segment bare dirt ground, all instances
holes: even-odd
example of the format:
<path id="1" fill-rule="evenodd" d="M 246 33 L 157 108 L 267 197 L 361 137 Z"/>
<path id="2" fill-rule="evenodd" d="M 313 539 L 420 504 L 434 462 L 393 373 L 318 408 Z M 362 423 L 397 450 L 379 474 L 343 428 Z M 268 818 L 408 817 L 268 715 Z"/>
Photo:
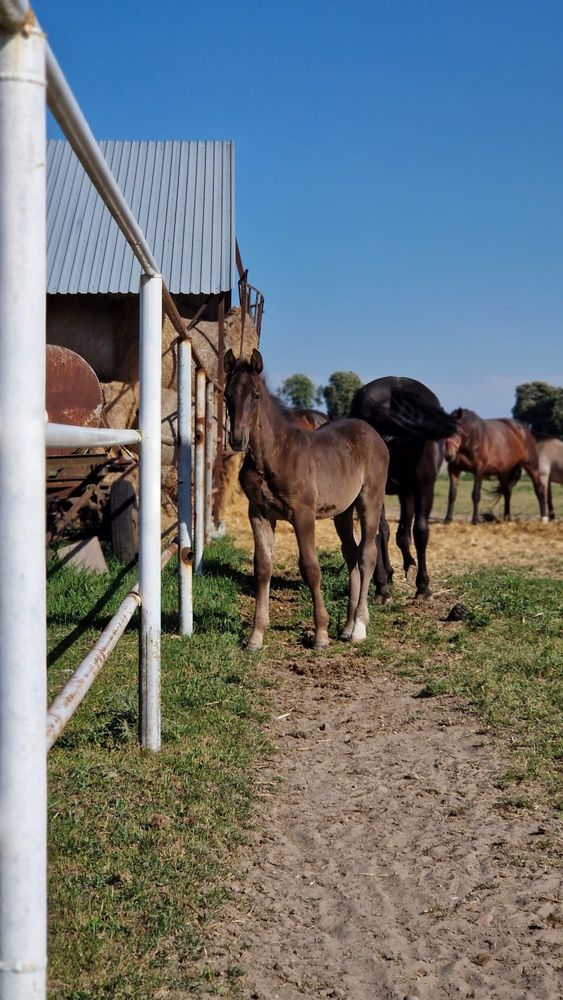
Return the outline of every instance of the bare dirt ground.
<path id="1" fill-rule="evenodd" d="M 508 808 L 499 781 L 506 764 L 501 747 L 480 723 L 451 698 L 416 699 L 420 686 L 375 672 L 368 657 L 290 656 L 279 662 L 262 662 L 259 669 L 275 684 L 269 734 L 279 752 L 260 775 L 262 801 L 251 843 L 243 860 L 244 876 L 232 886 L 234 898 L 210 936 L 209 961 L 222 995 L 265 1000 L 332 997 L 350 1000 L 429 1000 L 445 998 L 487 1000 L 557 1000 L 563 996 L 563 919 L 561 873 L 557 865 L 558 823 L 553 813 Z M 518 565 L 540 573 L 562 576 L 563 526 L 531 524 L 433 527 L 429 561 L 434 582 L 446 592 L 449 573 L 480 564 Z M 243 502 L 236 496 L 228 511 L 228 528 L 242 544 L 250 544 Z M 278 569 L 296 558 L 290 530 L 281 529 L 278 540 Z M 318 547 L 335 547 L 332 526 L 322 524 Z M 437 617 L 447 596 L 426 605 L 428 615 Z"/>

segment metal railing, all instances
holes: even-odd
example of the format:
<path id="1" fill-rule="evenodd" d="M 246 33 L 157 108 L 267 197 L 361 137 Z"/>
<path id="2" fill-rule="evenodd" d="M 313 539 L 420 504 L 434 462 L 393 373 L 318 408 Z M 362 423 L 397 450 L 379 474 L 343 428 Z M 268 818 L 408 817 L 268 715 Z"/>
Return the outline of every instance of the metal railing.
<path id="1" fill-rule="evenodd" d="M 156 752 L 160 747 L 160 694 L 161 564 L 179 551 L 180 630 L 188 636 L 193 630 L 192 561 L 200 567 L 205 535 L 205 510 L 211 506 L 211 496 L 204 493 L 206 478 L 205 421 L 206 377 L 201 372 L 203 407 L 195 416 L 204 441 L 196 478 L 197 505 L 195 551 L 192 556 L 192 348 L 185 327 L 145 238 L 108 167 L 26 0 L 0 0 L 0 547 L 3 565 L 0 580 L 0 998 L 10 1000 L 46 996 L 46 716 L 45 446 L 77 447 L 140 444 L 140 544 L 138 581 L 79 668 L 50 707 L 47 719 L 47 744 L 49 748 L 86 693 L 135 611 L 140 606 L 140 734 L 142 745 Z M 92 429 L 45 423 L 46 227 L 46 97 L 53 114 L 140 263 L 140 395 L 139 430 Z M 161 554 L 161 344 L 163 307 L 178 333 L 179 517 L 178 541 Z"/>

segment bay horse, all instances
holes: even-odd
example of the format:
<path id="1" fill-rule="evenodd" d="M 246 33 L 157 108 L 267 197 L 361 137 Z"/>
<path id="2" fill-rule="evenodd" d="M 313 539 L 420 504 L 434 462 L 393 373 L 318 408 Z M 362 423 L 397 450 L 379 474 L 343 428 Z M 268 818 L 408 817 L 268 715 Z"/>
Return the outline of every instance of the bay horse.
<path id="1" fill-rule="evenodd" d="M 286 411 L 289 418 L 293 423 L 307 430 L 316 430 L 321 426 L 328 422 L 330 418 L 326 413 L 315 409 L 307 408 L 292 408 Z"/>
<path id="2" fill-rule="evenodd" d="M 549 520 L 555 519 L 552 491 L 552 483 L 563 484 L 563 441 L 557 438 L 547 438 L 536 442 L 538 457 L 540 479 L 546 494 Z"/>
<path id="3" fill-rule="evenodd" d="M 519 478 L 523 467 L 532 480 L 539 505 L 542 520 L 547 521 L 546 491 L 540 478 L 537 447 L 531 433 L 523 424 L 511 418 L 483 419 L 470 409 L 458 408 L 451 413 L 456 423 L 456 431 L 446 440 L 445 453 L 450 480 L 448 504 L 445 522 L 451 523 L 460 473 L 466 470 L 474 475 L 472 524 L 477 524 L 482 482 L 486 476 L 496 476 L 499 481 L 499 490 L 504 498 L 504 519 L 509 520 L 512 488 Z"/>
<path id="4" fill-rule="evenodd" d="M 428 522 L 433 503 L 435 481 L 443 460 L 444 450 L 443 440 L 456 429 L 455 422 L 443 409 L 436 395 L 424 384 L 406 377 L 387 376 L 370 382 L 357 391 L 352 401 L 350 416 L 365 420 L 381 435 L 389 448 L 390 458 L 386 489 L 386 494 L 397 494 L 400 502 L 400 517 L 395 541 L 402 552 L 405 575 L 409 578 L 416 564 L 410 550 L 411 528 L 414 519 L 414 539 L 418 562 L 416 574 L 416 597 L 427 598 L 431 597 L 426 561 L 426 552 L 429 534 Z M 393 574 L 388 551 L 389 530 L 384 511 L 378 536 L 378 560 L 375 581 L 378 598 L 382 604 L 389 600 L 389 585 Z"/>
<path id="5" fill-rule="evenodd" d="M 229 441 L 233 450 L 245 452 L 239 480 L 249 502 L 249 516 L 254 538 L 254 571 L 256 586 L 256 600 L 253 630 L 246 647 L 253 652 L 261 649 L 265 630 L 269 622 L 269 595 L 276 524 L 278 520 L 288 521 L 294 529 L 298 543 L 300 573 L 312 592 L 315 649 L 327 648 L 329 617 L 322 598 L 320 586 L 321 573 L 315 547 L 315 519 L 333 518 L 349 573 L 349 589 L 347 619 L 341 634 L 343 639 L 359 642 L 365 640 L 369 618 L 367 602 L 369 584 L 377 560 L 376 537 L 383 500 L 388 461 L 387 448 L 379 435 L 360 420 L 330 421 L 314 432 L 301 429 L 289 420 L 283 407 L 269 392 L 262 377 L 263 359 L 255 348 L 249 360 L 237 359 L 229 349 L 225 356 L 225 397 L 229 420 Z M 361 541 L 355 542 L 353 527 L 354 511 L 358 516 L 361 528 Z"/>

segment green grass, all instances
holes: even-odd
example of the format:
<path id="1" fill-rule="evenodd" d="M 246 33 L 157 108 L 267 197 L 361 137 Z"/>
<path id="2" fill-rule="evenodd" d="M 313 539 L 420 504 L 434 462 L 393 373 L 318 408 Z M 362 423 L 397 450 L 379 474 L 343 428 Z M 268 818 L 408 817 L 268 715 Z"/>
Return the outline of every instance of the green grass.
<path id="1" fill-rule="evenodd" d="M 163 615 L 166 630 L 162 650 L 163 748 L 159 756 L 144 752 L 137 747 L 137 629 L 133 621 L 90 693 L 50 754 L 50 985 L 56 997 L 78 1000 L 185 996 L 199 991 L 206 979 L 203 946 L 206 929 L 224 895 L 230 861 L 245 832 L 254 794 L 252 768 L 267 749 L 260 727 L 263 692 L 254 675 L 251 659 L 241 651 L 239 592 L 245 579 L 240 555 L 223 539 L 209 552 L 206 574 L 195 582 L 198 635 L 187 641 L 174 635 L 177 584 L 173 565 L 164 574 Z M 111 613 L 104 595 L 109 581 L 94 575 L 51 569 L 49 590 L 50 692 L 58 690 Z M 131 585 L 132 576 L 111 565 L 112 611 Z M 83 614 L 90 615 L 87 629 L 67 651 L 65 640 Z"/>
<path id="2" fill-rule="evenodd" d="M 522 477 L 515 487 L 512 494 L 511 510 L 512 518 L 516 520 L 520 518 L 535 518 L 539 516 L 539 508 L 531 480 L 524 472 Z M 484 482 L 481 492 L 480 515 L 503 519 L 503 499 L 493 495 L 492 490 L 497 484 L 496 478 Z M 460 479 L 453 517 L 461 517 L 469 519 L 472 513 L 472 505 L 471 494 L 473 486 L 473 477 L 467 473 L 463 473 Z M 449 478 L 446 468 L 437 477 L 432 517 L 444 518 L 447 508 L 449 485 Z M 559 518 L 563 518 L 563 487 L 553 485 L 553 497 L 556 514 Z M 385 505 L 387 513 L 393 517 L 398 517 L 399 509 L 397 497 L 386 497 Z"/>

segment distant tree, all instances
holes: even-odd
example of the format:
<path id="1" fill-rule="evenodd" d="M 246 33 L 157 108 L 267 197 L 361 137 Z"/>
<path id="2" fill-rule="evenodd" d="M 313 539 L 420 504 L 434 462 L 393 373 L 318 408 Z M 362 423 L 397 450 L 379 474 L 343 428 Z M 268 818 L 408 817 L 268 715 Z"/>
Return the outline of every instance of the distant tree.
<path id="1" fill-rule="evenodd" d="M 339 371 L 333 373 L 329 379 L 329 384 L 321 389 L 322 397 L 329 415 L 333 419 L 338 419 L 348 417 L 353 396 L 363 384 L 358 375 L 351 371 Z"/>
<path id="2" fill-rule="evenodd" d="M 535 381 L 530 383 L 524 383 L 516 387 L 516 399 L 512 412 L 514 417 L 527 425 L 535 436 L 548 436 L 563 437 L 563 388 L 554 386 L 544 382 Z"/>
<path id="3" fill-rule="evenodd" d="M 315 394 L 315 387 L 311 379 L 305 374 L 297 373 L 285 379 L 277 393 L 283 401 L 289 405 L 296 408 L 311 408 Z"/>

